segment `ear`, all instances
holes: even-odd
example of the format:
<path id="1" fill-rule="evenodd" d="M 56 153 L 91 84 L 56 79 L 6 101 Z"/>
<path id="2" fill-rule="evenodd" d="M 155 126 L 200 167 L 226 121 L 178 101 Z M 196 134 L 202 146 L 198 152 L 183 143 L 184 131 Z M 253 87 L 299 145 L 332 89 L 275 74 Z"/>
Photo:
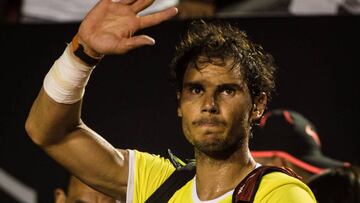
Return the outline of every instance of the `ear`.
<path id="1" fill-rule="evenodd" d="M 66 199 L 66 195 L 64 191 L 62 189 L 58 188 L 57 187 L 54 191 L 54 195 L 55 203 L 65 203 Z"/>
<path id="2" fill-rule="evenodd" d="M 178 106 L 177 107 L 177 113 L 178 117 L 182 117 L 182 114 L 180 106 L 181 107 L 180 101 L 181 97 L 181 91 L 177 91 L 177 94 L 176 92 Z"/>
<path id="3" fill-rule="evenodd" d="M 262 92 L 261 94 L 254 99 L 254 101 L 251 114 L 251 121 L 254 121 L 260 119 L 264 112 L 266 108 L 267 102 L 267 96 L 265 92 Z"/>

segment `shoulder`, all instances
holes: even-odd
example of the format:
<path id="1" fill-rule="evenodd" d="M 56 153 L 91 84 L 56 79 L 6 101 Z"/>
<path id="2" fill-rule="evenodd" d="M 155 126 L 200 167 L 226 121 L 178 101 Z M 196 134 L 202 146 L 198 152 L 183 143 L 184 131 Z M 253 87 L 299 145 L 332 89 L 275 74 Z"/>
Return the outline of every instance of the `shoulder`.
<path id="1" fill-rule="evenodd" d="M 168 168 L 168 170 L 172 173 L 175 169 L 175 167 L 173 166 L 168 158 L 165 158 L 159 155 L 149 153 L 136 150 L 129 150 L 129 159 L 132 159 L 136 168 L 144 168 L 144 167 L 152 169 L 155 167 L 156 168 L 164 168 L 162 167 Z"/>
<path id="2" fill-rule="evenodd" d="M 295 203 L 299 202 L 310 202 L 308 203 L 316 202 L 315 198 L 312 192 L 308 186 L 300 180 L 286 174 L 279 172 L 273 172 L 266 175 L 262 178 L 257 192 L 255 198 L 255 202 L 291 202 Z"/>
<path id="3" fill-rule="evenodd" d="M 153 154 L 145 152 L 134 150 L 129 150 L 129 175 L 128 186 L 127 199 L 132 200 L 129 202 L 145 202 L 156 189 L 175 171 L 175 167 L 171 163 L 169 159 Z"/>

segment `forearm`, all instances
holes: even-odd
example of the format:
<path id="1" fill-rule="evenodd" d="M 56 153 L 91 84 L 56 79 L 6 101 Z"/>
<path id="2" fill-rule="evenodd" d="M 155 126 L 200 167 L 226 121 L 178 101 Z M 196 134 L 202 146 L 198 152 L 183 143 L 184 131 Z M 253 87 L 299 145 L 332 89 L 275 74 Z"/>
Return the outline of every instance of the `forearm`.
<path id="1" fill-rule="evenodd" d="M 72 45 L 71 43 L 65 50 L 62 56 L 57 60 L 49 71 L 44 80 L 43 87 L 41 90 L 32 107 L 26 123 L 26 129 L 34 142 L 41 145 L 53 143 L 61 140 L 63 136 L 72 132 L 81 124 L 80 116 L 81 100 L 84 94 L 86 84 L 94 67 L 91 67 L 82 62 L 73 54 Z"/>

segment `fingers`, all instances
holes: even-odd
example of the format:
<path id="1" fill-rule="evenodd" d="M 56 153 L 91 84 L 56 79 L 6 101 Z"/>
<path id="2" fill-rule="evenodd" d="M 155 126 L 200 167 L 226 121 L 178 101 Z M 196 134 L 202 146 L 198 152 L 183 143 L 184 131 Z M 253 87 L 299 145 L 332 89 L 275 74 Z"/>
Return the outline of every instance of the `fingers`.
<path id="1" fill-rule="evenodd" d="M 146 45 L 153 45 L 155 44 L 155 40 L 152 38 L 146 35 L 141 35 L 137 36 L 134 36 L 130 38 L 126 39 L 124 39 L 120 42 L 116 48 L 115 52 L 118 54 L 122 54 L 127 52 L 133 49 Z"/>
<path id="2" fill-rule="evenodd" d="M 137 13 L 143 10 L 151 5 L 155 0 L 136 0 L 131 6 L 131 7 L 135 13 Z"/>
<path id="3" fill-rule="evenodd" d="M 172 7 L 165 10 L 149 15 L 142 17 L 141 18 L 141 23 L 140 27 L 141 29 L 145 28 L 158 24 L 175 16 L 178 12 L 177 8 L 173 7 Z"/>
<path id="4" fill-rule="evenodd" d="M 110 0 L 114 3 L 120 3 L 127 4 L 131 4 L 137 0 Z"/>
<path id="5" fill-rule="evenodd" d="M 129 39 L 130 40 L 126 43 L 125 43 L 127 46 L 136 47 L 144 45 L 153 45 L 155 44 L 155 40 L 152 38 L 146 35 L 138 35 L 140 36 L 135 36 Z"/>

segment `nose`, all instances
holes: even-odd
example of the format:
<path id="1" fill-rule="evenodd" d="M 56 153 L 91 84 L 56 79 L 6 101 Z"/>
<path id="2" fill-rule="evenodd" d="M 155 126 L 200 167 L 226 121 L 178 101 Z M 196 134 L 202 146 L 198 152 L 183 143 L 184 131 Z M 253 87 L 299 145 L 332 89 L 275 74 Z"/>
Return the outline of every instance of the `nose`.
<path id="1" fill-rule="evenodd" d="M 219 113 L 219 107 L 216 100 L 216 95 L 210 94 L 212 95 L 204 95 L 204 99 L 202 107 L 201 112 L 206 113 L 215 114 Z"/>

